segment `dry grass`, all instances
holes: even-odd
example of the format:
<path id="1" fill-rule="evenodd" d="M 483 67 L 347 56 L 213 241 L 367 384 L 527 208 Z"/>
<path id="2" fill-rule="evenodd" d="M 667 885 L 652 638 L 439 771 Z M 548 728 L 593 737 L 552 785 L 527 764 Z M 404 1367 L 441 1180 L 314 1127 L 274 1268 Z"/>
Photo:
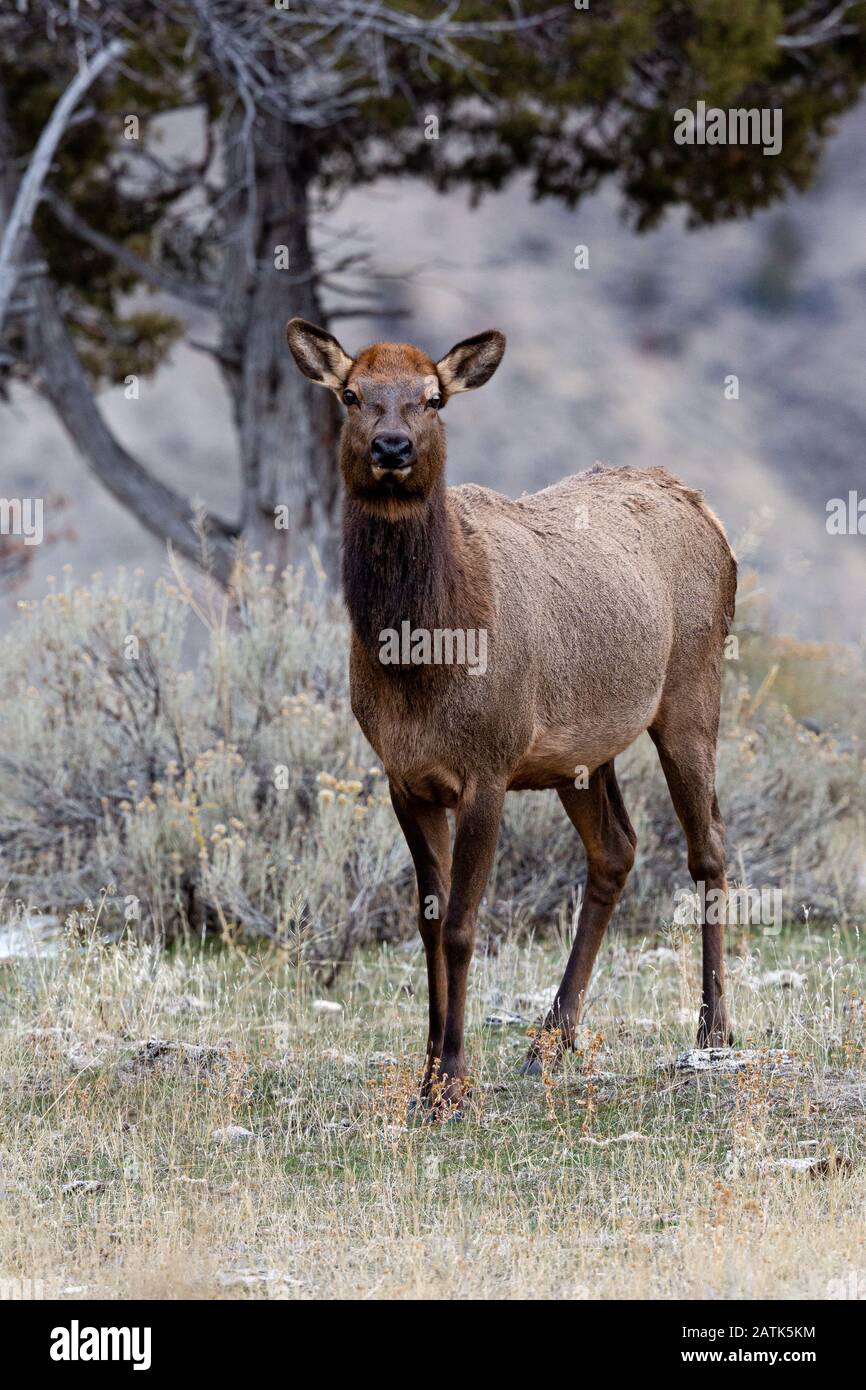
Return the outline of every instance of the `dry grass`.
<path id="1" fill-rule="evenodd" d="M 544 1085 L 516 1076 L 528 1029 L 562 966 L 562 954 L 549 943 L 508 944 L 474 962 L 468 1023 L 475 1098 L 466 1120 L 445 1125 L 407 1125 L 425 1015 L 423 967 L 415 945 L 360 952 L 338 980 L 339 993 L 323 1001 L 290 951 L 160 949 L 141 943 L 67 939 L 54 957 L 23 959 L 0 969 L 0 1076 L 3 1092 L 0 1162 L 0 1276 L 43 1280 L 48 1294 L 106 1297 L 406 1298 L 411 1297 L 827 1297 L 834 1279 L 866 1278 L 866 1142 L 866 1025 L 860 933 L 853 928 L 743 939 L 730 976 L 738 1043 L 758 1053 L 738 1071 L 676 1072 L 668 1064 L 693 1041 L 699 960 L 692 936 L 645 943 L 616 936 L 604 947 L 578 1055 Z M 811 1156 L 823 1161 L 812 1175 L 773 1163 Z M 251 1137 L 214 1136 L 232 1125 L 251 1131 Z"/>

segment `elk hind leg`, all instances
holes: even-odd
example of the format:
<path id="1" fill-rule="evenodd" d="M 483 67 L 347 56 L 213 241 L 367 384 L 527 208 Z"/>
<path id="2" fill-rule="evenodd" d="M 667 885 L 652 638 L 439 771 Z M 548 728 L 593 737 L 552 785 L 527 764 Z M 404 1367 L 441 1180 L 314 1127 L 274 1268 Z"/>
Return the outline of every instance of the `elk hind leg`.
<path id="1" fill-rule="evenodd" d="M 563 1052 L 571 1048 L 594 962 L 612 914 L 634 862 L 636 837 L 623 801 L 611 760 L 591 775 L 587 789 L 565 788 L 558 792 L 564 808 L 583 841 L 587 858 L 587 881 L 575 936 L 563 977 L 543 1026 L 544 1038 L 555 1037 L 552 1061 L 558 1061 Z M 523 1074 L 539 1074 L 542 1069 L 542 1047 L 537 1039 L 530 1049 L 522 1069 Z"/>
<path id="2" fill-rule="evenodd" d="M 689 871 L 697 887 L 701 908 L 702 954 L 702 999 L 697 1041 L 700 1047 L 722 1047 L 731 1045 L 732 1036 L 728 1018 L 724 982 L 724 928 L 727 917 L 727 898 L 725 830 L 715 789 L 716 742 L 717 728 L 705 729 L 668 716 L 648 730 L 656 746 L 675 810 L 686 835 Z"/>

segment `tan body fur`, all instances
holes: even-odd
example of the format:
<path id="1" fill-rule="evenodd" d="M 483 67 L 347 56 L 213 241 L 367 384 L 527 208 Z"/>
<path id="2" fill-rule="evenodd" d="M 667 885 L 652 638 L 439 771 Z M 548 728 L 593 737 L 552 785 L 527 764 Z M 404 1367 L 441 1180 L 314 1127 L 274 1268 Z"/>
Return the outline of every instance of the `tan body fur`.
<path id="1" fill-rule="evenodd" d="M 458 665 L 422 707 L 384 672 L 378 657 L 353 638 L 351 664 L 353 711 L 390 777 L 414 795 L 453 807 L 464 789 L 496 768 L 511 789 L 572 787 L 580 767 L 591 772 L 620 753 L 652 724 L 665 694 L 711 664 L 720 669 L 723 642 L 732 618 L 735 572 L 726 540 L 701 499 L 662 470 L 596 469 L 515 501 L 474 485 L 447 489 L 446 500 L 469 556 L 478 601 L 465 613 L 447 615 L 452 626 L 487 627 L 487 676 L 475 677 Z"/>

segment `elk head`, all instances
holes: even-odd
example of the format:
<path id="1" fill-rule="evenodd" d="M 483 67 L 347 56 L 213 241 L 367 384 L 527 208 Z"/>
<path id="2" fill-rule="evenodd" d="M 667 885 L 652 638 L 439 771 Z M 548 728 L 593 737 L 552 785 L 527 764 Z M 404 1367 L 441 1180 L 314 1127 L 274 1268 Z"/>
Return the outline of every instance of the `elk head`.
<path id="1" fill-rule="evenodd" d="M 453 394 L 479 388 L 493 375 L 505 350 L 505 336 L 494 329 L 459 342 L 437 363 L 422 350 L 406 343 L 379 343 L 366 347 L 353 359 L 330 333 L 297 317 L 287 324 L 287 341 L 298 368 L 311 380 L 332 390 L 347 410 L 340 442 L 340 464 L 348 493 L 377 513 L 393 518 L 409 514 L 427 498 L 445 470 L 445 435 L 439 412 Z"/>

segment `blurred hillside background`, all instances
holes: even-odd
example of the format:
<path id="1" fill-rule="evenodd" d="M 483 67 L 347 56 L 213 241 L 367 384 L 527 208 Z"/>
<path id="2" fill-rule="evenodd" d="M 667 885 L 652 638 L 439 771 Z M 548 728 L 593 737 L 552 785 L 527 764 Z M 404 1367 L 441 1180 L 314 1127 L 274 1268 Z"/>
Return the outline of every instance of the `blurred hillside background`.
<path id="1" fill-rule="evenodd" d="M 826 500 L 866 486 L 864 359 L 866 355 L 866 112 L 861 106 L 840 122 L 813 188 L 751 219 L 688 231 L 683 213 L 671 212 L 658 230 L 638 235 L 623 223 L 619 191 L 609 184 L 571 211 L 551 200 L 533 202 L 523 179 L 472 207 L 466 192 L 437 193 L 420 182 L 384 180 L 352 193 L 316 229 L 329 249 L 368 251 L 379 281 L 369 291 L 404 311 L 399 319 L 356 318 L 333 327 L 349 350 L 382 336 L 416 341 L 438 355 L 457 339 L 491 325 L 507 331 L 510 349 L 492 388 L 447 410 L 450 477 L 519 495 L 593 463 L 666 466 L 705 491 L 737 542 L 748 533 L 748 559 L 761 575 L 777 628 L 815 639 L 863 641 L 866 543 L 862 537 L 827 535 Z M 80 577 L 125 563 L 155 576 L 165 570 L 164 547 L 100 486 L 72 446 L 47 404 L 20 387 L 0 409 L 3 492 L 45 498 L 48 544 L 36 548 L 20 584 L 2 596 L 2 620 L 8 623 L 19 599 L 44 594 L 47 577 L 69 563 Z M 103 391 L 100 402 L 116 435 L 164 480 L 227 516 L 237 510 L 238 467 L 227 395 L 212 359 L 180 342 L 134 402 L 117 386 Z M 167 123 L 166 144 L 178 154 L 199 137 L 194 119 Z M 207 336 L 207 313 L 184 311 L 196 338 Z M 731 372 L 740 378 L 740 400 L 725 400 L 724 379 Z M 574 247 L 589 248 L 589 269 L 574 269 Z"/>

